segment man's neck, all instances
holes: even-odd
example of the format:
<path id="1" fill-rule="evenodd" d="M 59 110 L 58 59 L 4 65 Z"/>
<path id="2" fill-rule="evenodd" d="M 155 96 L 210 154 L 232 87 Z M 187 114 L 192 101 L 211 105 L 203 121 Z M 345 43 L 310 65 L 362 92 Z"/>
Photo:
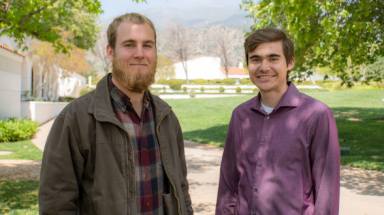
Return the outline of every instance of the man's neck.
<path id="1" fill-rule="evenodd" d="M 127 96 L 130 98 L 130 103 L 131 101 L 132 105 L 139 117 L 141 117 L 141 111 L 143 106 L 143 102 L 144 92 L 146 91 L 139 93 L 133 92 L 128 90 L 119 84 L 118 81 L 115 80 L 113 76 L 112 77 L 112 81 L 115 86 Z"/>
<path id="2" fill-rule="evenodd" d="M 284 85 L 286 86 L 279 91 L 269 91 L 271 92 L 260 91 L 261 99 L 262 103 L 266 106 L 271 108 L 275 108 L 280 101 L 283 96 L 287 90 L 288 89 L 288 85 Z"/>

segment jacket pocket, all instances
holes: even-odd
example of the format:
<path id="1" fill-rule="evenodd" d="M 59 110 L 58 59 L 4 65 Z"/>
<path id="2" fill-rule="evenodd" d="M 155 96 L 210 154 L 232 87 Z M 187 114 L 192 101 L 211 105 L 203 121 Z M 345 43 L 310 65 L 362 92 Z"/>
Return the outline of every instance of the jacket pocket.
<path id="1" fill-rule="evenodd" d="M 172 198 L 172 194 L 170 193 L 165 193 L 167 194 L 163 194 L 164 203 L 165 213 L 165 214 L 169 215 L 173 215 L 177 214 L 175 209 L 174 206 Z"/>

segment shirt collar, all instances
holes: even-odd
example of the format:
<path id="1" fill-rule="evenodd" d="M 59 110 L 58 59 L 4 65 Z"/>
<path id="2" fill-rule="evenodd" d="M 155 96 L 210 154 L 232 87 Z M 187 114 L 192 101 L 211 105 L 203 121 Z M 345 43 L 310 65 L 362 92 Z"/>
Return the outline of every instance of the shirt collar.
<path id="1" fill-rule="evenodd" d="M 293 83 L 293 82 L 290 81 L 286 84 L 288 84 L 288 88 L 279 102 L 274 109 L 274 111 L 281 107 L 296 107 L 298 106 L 301 94 Z M 260 100 L 261 96 L 260 91 L 257 96 L 256 96 L 254 100 L 254 104 L 252 107 L 252 108 L 264 113 L 265 111 L 261 108 L 261 104 Z"/>
<path id="2" fill-rule="evenodd" d="M 116 87 L 116 86 L 112 81 L 112 73 L 109 77 L 108 85 L 109 87 L 110 94 L 112 98 L 119 108 L 124 112 L 129 108 L 133 108 L 129 97 Z M 148 90 L 145 90 L 143 101 L 143 106 L 144 108 L 148 108 L 150 102 L 150 98 L 148 94 Z"/>

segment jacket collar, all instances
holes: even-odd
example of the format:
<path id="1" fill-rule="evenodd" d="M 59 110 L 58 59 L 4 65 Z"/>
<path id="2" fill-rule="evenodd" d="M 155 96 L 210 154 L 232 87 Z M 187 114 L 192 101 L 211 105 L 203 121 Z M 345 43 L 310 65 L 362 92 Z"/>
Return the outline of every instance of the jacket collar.
<path id="1" fill-rule="evenodd" d="M 121 122 L 116 118 L 111 102 L 111 100 L 108 83 L 110 74 L 107 74 L 100 80 L 96 87 L 95 91 L 92 96 L 88 110 L 88 113 L 93 114 L 96 120 L 101 121 L 107 121 L 115 124 L 120 126 Z M 156 123 L 157 125 L 163 117 L 168 113 L 171 108 L 168 104 L 156 96 L 152 95 L 148 90 L 148 94 L 153 105 L 153 110 L 155 115 Z"/>
<path id="2" fill-rule="evenodd" d="M 274 109 L 274 112 L 281 107 L 296 107 L 298 106 L 301 95 L 301 94 L 293 83 L 294 82 L 288 82 L 288 88 L 279 102 Z M 254 102 L 252 106 L 252 109 L 258 110 L 260 112 L 264 113 L 265 111 L 261 108 L 261 104 L 260 100 L 261 96 L 260 91 L 256 97 L 255 96 Z"/>

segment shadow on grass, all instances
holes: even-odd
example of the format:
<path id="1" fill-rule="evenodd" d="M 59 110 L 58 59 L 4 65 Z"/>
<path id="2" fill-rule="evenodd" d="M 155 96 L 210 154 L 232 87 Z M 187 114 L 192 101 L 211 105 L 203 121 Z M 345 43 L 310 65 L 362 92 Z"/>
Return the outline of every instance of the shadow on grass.
<path id="1" fill-rule="evenodd" d="M 206 143 L 219 146 L 224 146 L 227 132 L 228 130 L 228 125 L 217 125 L 219 126 L 215 126 L 205 129 L 195 130 L 193 131 L 183 132 L 184 139 L 195 141 L 201 143 Z"/>
<path id="2" fill-rule="evenodd" d="M 27 180 L 28 181 L 6 180 L 4 181 L 0 181 L 0 213 L 15 214 L 38 214 L 38 193 L 39 181 Z"/>

